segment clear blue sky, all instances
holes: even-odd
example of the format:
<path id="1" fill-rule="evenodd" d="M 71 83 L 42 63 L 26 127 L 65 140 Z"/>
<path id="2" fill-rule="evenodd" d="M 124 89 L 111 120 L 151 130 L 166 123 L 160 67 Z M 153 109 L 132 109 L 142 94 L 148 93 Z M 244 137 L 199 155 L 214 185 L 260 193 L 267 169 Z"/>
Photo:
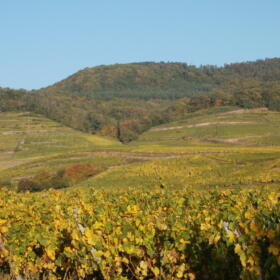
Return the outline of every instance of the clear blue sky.
<path id="1" fill-rule="evenodd" d="M 0 4 L 0 86 L 5 87 L 34 89 L 46 86 L 58 81 L 83 68 L 104 64 L 125 63 L 143 61 L 178 61 L 197 65 L 206 64 L 222 65 L 226 63 L 237 62 L 260 59 L 268 57 L 280 57 L 280 0 L 274 0 L 95 0 L 2 0 Z"/>

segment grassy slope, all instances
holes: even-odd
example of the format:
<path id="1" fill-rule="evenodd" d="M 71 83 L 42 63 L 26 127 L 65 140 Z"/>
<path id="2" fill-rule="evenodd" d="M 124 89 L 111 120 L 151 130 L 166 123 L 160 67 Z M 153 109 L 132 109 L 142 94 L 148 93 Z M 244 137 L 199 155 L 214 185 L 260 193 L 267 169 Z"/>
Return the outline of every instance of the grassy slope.
<path id="1" fill-rule="evenodd" d="M 279 172 L 280 164 L 280 146 L 278 125 L 280 118 L 280 113 L 258 110 L 233 113 L 236 108 L 217 108 L 206 111 L 202 111 L 187 115 L 184 120 L 158 127 L 143 134 L 138 140 L 124 146 L 114 140 L 93 135 L 85 134 L 60 125 L 45 118 L 35 115 L 11 113 L 0 113 L 0 142 L 1 146 L 0 163 L 0 180 L 7 180 L 12 178 L 14 182 L 24 177 L 30 177 L 42 170 L 56 171 L 74 163 L 87 162 L 102 168 L 103 172 L 81 183 L 77 187 L 91 186 L 111 190 L 116 188 L 139 187 L 149 188 L 161 185 L 171 187 L 193 186 L 197 188 L 201 188 L 217 186 L 228 187 L 270 184 L 277 184 L 280 180 Z M 188 128 L 171 129 L 175 126 L 191 126 L 203 123 L 215 123 L 222 122 L 250 122 L 245 125 L 240 123 L 224 125 L 219 124 Z M 167 130 L 154 130 L 163 128 Z"/>
<path id="2" fill-rule="evenodd" d="M 27 113 L 0 113 L 0 177 L 2 181 L 12 178 L 19 178 L 32 175 L 39 171 L 47 169 L 56 170 L 64 167 L 70 164 L 78 162 L 89 162 L 99 166 L 103 166 L 122 163 L 122 159 L 115 156 L 109 157 L 104 157 L 103 155 L 92 157 L 88 156 L 87 152 L 97 150 L 101 147 L 104 149 L 121 145 L 116 140 L 94 135 L 85 134 L 63 126 L 58 123 L 52 121 L 41 116 Z"/>
<path id="3" fill-rule="evenodd" d="M 190 141 L 227 143 L 252 145 L 265 144 L 273 144 L 280 145 L 280 113 L 260 109 L 246 110 L 237 110 L 225 112 L 221 111 L 221 109 L 214 108 L 205 112 L 201 112 L 195 113 L 182 120 L 155 127 L 140 136 L 139 140 L 149 141 L 170 140 L 168 139 L 179 140 L 186 140 Z"/>
<path id="4" fill-rule="evenodd" d="M 194 186 L 200 188 L 217 186 L 228 187 L 271 184 L 278 184 L 280 180 L 279 170 L 280 166 L 280 135 L 278 127 L 280 119 L 280 113 L 262 110 L 236 111 L 236 108 L 216 108 L 187 115 L 185 119 L 174 123 L 163 125 L 157 128 L 171 128 L 175 126 L 189 126 L 203 123 L 232 122 L 239 122 L 241 123 L 224 125 L 219 124 L 202 127 L 174 129 L 157 131 L 153 129 L 145 133 L 136 141 L 122 148 L 135 153 L 150 154 L 152 160 L 123 167 L 116 167 L 98 175 L 80 184 L 80 186 L 94 186 L 98 188 L 108 188 L 139 187 L 150 188 L 155 186 L 164 185 L 171 187 Z M 218 135 L 213 134 L 218 130 Z M 241 122 L 249 122 L 245 125 Z"/>

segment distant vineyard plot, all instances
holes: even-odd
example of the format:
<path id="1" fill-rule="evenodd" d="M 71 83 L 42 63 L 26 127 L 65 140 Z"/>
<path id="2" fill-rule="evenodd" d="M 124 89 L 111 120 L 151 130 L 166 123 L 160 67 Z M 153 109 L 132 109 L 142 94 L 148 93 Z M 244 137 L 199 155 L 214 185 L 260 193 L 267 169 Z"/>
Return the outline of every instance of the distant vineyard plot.
<path id="1" fill-rule="evenodd" d="M 43 117 L 42 116 L 26 112 L 21 113 L 0 113 L 0 172 L 2 180 L 8 180 L 12 178 L 22 178 L 31 176 L 42 170 L 50 169 L 51 170 L 61 168 L 72 163 L 83 162 L 88 162 L 92 161 L 98 164 L 105 162 L 120 162 L 117 158 L 103 160 L 102 157 L 89 158 L 85 153 L 100 148 L 98 147 L 107 148 L 119 144 L 116 140 L 104 137 L 87 134 L 79 132 Z"/>
<path id="2" fill-rule="evenodd" d="M 280 142 L 280 113 L 263 109 L 243 110 L 232 107 L 219 107 L 188 114 L 178 121 L 155 127 L 144 133 L 137 140 L 125 145 L 121 144 L 113 139 L 77 131 L 38 115 L 28 113 L 0 113 L 0 141 L 1 145 L 0 164 L 1 181 L 12 181 L 15 187 L 18 181 L 31 178 L 43 171 L 47 171 L 53 174 L 72 165 L 81 163 L 93 165 L 98 171 L 95 175 L 77 184 L 79 186 L 94 186 L 100 188 L 110 188 L 115 185 L 119 188 L 132 186 L 143 187 L 157 186 L 163 184 L 178 187 L 187 185 L 198 186 L 225 186 L 248 185 L 255 183 L 269 183 L 278 182 Z"/>
<path id="3" fill-rule="evenodd" d="M 187 115 L 187 118 L 174 122 L 155 127 L 144 133 L 139 138 L 139 140 L 151 141 L 166 140 L 180 140 L 205 142 L 246 145 L 280 145 L 280 113 L 278 112 L 270 111 L 264 108 L 247 110 L 241 109 L 225 112 L 221 112 L 217 111 L 217 107 L 209 110 L 204 111 L 204 115 L 201 111 L 196 113 Z"/>

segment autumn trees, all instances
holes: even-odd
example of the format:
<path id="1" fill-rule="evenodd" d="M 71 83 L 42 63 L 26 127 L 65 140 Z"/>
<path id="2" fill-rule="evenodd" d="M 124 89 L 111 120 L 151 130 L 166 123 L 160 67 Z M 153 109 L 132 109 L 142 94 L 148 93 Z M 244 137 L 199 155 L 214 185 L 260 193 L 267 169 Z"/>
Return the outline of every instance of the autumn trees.
<path id="1" fill-rule="evenodd" d="M 0 89 L 0 111 L 14 111 L 18 110 L 38 113 L 76 129 L 90 133 L 96 133 L 116 137 L 123 142 L 127 142 L 136 138 L 139 134 L 153 126 L 166 122 L 179 119 L 189 112 L 216 106 L 226 106 L 231 105 L 245 108 L 264 107 L 274 110 L 280 110 L 280 59 L 275 58 L 250 62 L 231 64 L 223 67 L 207 66 L 196 67 L 182 63 L 155 63 L 149 62 L 95 67 L 82 70 L 62 81 L 44 89 L 30 92 L 23 90 Z"/>

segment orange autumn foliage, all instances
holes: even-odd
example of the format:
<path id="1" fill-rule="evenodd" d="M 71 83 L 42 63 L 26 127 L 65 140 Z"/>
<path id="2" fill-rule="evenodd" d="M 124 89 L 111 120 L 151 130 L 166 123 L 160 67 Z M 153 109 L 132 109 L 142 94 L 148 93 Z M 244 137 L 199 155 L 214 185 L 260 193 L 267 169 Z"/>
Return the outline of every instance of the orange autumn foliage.
<path id="1" fill-rule="evenodd" d="M 88 177 L 92 176 L 97 173 L 98 170 L 99 169 L 87 163 L 79 163 L 72 165 L 64 170 L 63 178 L 64 177 L 68 178 L 76 182 L 80 181 Z"/>
<path id="2" fill-rule="evenodd" d="M 222 104 L 222 100 L 220 99 L 216 99 L 215 101 L 215 105 L 216 107 L 220 107 Z"/>

